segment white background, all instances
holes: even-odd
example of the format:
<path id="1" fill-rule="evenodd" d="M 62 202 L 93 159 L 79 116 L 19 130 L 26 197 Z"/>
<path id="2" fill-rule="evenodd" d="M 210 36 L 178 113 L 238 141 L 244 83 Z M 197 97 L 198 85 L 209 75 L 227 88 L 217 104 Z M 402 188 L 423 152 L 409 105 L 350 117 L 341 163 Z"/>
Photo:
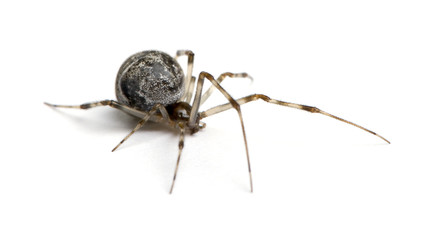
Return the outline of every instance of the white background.
<path id="1" fill-rule="evenodd" d="M 0 193 L 0 239 L 432 239 L 432 186 L 430 94 L 432 73 L 432 9 L 428 1 L 375 1 L 243 1 L 214 1 L 124 1 L 120 3 L 80 1 L 65 3 L 58 1 L 17 1 L 0 4 L 0 70 L 2 113 L 1 126 Z M 390 145 L 366 132 L 324 116 L 258 102 L 245 105 L 243 111 L 250 150 L 255 191 L 249 192 L 247 168 L 239 121 L 232 110 L 205 120 L 207 129 L 187 138 L 174 193 L 168 194 L 177 154 L 178 133 L 155 125 L 146 126 L 127 141 L 116 153 L 110 150 L 133 128 L 137 120 L 113 109 L 103 108 L 88 110 L 54 110 L 43 105 L 44 101 L 61 104 L 79 104 L 90 101 L 114 98 L 114 80 L 120 64 L 131 54 L 145 49 L 158 49 L 174 55 L 176 49 L 192 49 L 196 55 L 194 76 L 204 70 L 216 75 L 225 71 L 247 72 L 255 78 L 253 85 L 247 80 L 227 80 L 223 85 L 235 98 L 257 92 L 283 100 L 315 106 L 376 131 L 391 141 Z M 204 107 L 209 107 L 225 101 L 218 93 Z"/>

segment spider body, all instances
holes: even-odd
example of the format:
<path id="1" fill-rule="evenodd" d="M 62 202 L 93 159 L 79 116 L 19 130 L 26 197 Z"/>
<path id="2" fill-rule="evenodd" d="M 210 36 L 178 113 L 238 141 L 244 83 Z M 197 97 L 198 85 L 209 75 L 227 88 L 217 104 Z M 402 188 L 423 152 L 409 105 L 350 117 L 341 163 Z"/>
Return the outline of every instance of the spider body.
<path id="1" fill-rule="evenodd" d="M 188 50 L 179 50 L 175 59 L 165 53 L 158 51 L 145 51 L 137 53 L 128 58 L 121 66 L 117 75 L 115 86 L 115 90 L 118 101 L 110 100 L 105 100 L 77 105 L 61 105 L 44 103 L 49 106 L 54 107 L 85 109 L 101 106 L 109 106 L 127 113 L 140 119 L 136 126 L 112 151 L 116 150 L 119 146 L 148 121 L 163 123 L 180 130 L 177 160 L 170 191 L 172 193 L 178 170 L 181 155 L 184 145 L 185 132 L 193 134 L 206 126 L 200 121 L 202 119 L 230 109 L 237 111 L 241 125 L 248 167 L 250 186 L 251 193 L 253 190 L 250 160 L 245 128 L 240 105 L 259 100 L 286 107 L 294 108 L 312 113 L 318 113 L 346 123 L 361 129 L 374 135 L 389 143 L 387 139 L 361 126 L 321 110 L 318 108 L 305 105 L 276 100 L 262 94 L 253 94 L 236 100 L 220 85 L 226 77 L 235 78 L 246 78 L 250 76 L 245 73 L 235 73 L 227 72 L 222 74 L 217 78 L 206 72 L 200 72 L 197 79 L 192 76 L 194 53 Z M 200 107 L 208 98 L 215 89 L 222 93 L 229 102 L 200 112 Z M 188 60 L 186 77 L 176 59 L 180 56 L 187 56 Z M 204 80 L 210 81 L 212 85 L 203 93 Z"/>
<path id="2" fill-rule="evenodd" d="M 178 102 L 180 98 L 184 95 L 185 89 L 184 84 L 184 75 L 182 69 L 176 60 L 166 53 L 158 51 L 143 51 L 130 56 L 121 66 L 118 72 L 115 87 L 116 96 L 119 102 L 136 109 L 144 111 L 149 111 L 154 105 L 159 104 L 166 106 Z"/>

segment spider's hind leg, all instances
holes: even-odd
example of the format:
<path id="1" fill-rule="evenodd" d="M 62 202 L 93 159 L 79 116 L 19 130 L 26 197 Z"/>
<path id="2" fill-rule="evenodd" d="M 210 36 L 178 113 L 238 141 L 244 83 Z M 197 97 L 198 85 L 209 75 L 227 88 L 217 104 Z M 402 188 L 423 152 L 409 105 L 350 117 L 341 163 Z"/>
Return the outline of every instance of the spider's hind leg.
<path id="1" fill-rule="evenodd" d="M 124 138 L 116 146 L 112 151 L 114 151 L 123 143 L 134 133 L 144 125 L 150 119 L 157 122 L 166 121 L 170 126 L 174 126 L 174 124 L 171 120 L 167 111 L 163 105 L 157 104 L 148 112 L 141 111 L 120 103 L 113 100 L 104 100 L 102 101 L 93 102 L 89 103 L 85 103 L 80 105 L 61 105 L 46 103 L 45 104 L 51 107 L 60 108 L 84 109 L 84 110 L 96 107 L 103 106 L 108 106 L 113 108 L 118 109 L 124 112 L 135 116 L 141 118 L 141 119 L 133 130 Z"/>
<path id="2" fill-rule="evenodd" d="M 55 108 L 69 108 L 86 110 L 91 108 L 103 106 L 108 106 L 119 110 L 133 115 L 138 117 L 142 117 L 146 115 L 146 113 L 145 112 L 134 109 L 126 105 L 113 100 L 103 100 L 101 101 L 91 102 L 78 105 L 64 105 L 52 104 L 45 102 L 43 103 L 46 105 Z"/>
<path id="3" fill-rule="evenodd" d="M 101 101 L 86 103 L 78 105 L 64 105 L 52 104 L 45 102 L 43 103 L 46 105 L 51 107 L 66 108 L 84 109 L 95 108 L 93 107 L 104 106 L 109 106 L 120 109 L 122 104 L 119 103 L 112 100 L 103 100 Z"/>
<path id="4" fill-rule="evenodd" d="M 185 79 L 185 87 L 186 91 L 184 95 L 181 100 L 189 103 L 191 101 L 192 97 L 193 90 L 195 83 L 195 79 L 192 75 L 194 60 L 194 53 L 190 50 L 178 50 L 175 57 L 176 59 L 181 56 L 188 56 L 187 71 Z"/>

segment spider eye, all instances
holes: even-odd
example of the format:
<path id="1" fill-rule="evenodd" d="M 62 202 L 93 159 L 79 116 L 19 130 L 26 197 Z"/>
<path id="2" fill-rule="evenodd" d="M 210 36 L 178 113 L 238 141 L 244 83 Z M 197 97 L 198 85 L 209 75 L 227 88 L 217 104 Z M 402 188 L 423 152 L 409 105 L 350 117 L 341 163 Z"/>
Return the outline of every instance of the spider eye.
<path id="1" fill-rule="evenodd" d="M 188 118 L 189 116 L 189 115 L 186 109 L 182 108 L 181 109 L 177 109 L 176 114 L 178 118 L 183 119 Z"/>

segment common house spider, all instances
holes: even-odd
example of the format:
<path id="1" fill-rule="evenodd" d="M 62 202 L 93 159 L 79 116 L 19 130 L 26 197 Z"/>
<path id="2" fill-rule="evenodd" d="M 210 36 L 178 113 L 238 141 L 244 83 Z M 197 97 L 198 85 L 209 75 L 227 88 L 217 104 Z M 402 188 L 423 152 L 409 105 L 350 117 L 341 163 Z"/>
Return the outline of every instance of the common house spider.
<path id="1" fill-rule="evenodd" d="M 248 146 L 240 105 L 261 99 L 265 102 L 298 109 L 314 113 L 319 113 L 354 126 L 375 135 L 390 144 L 387 139 L 361 126 L 321 110 L 315 107 L 276 100 L 262 94 L 252 94 L 235 100 L 220 84 L 226 77 L 235 78 L 250 78 L 249 74 L 226 72 L 215 78 L 207 72 L 200 72 L 197 79 L 192 76 L 194 53 L 189 50 L 178 50 L 175 58 L 163 52 L 151 50 L 137 53 L 129 57 L 121 66 L 117 75 L 115 86 L 117 101 L 111 100 L 106 100 L 78 105 L 61 105 L 44 103 L 51 107 L 86 109 L 101 106 L 109 106 L 123 111 L 140 119 L 135 128 L 114 147 L 113 152 L 148 121 L 167 124 L 171 127 L 179 130 L 180 134 L 178 146 L 178 156 L 170 190 L 172 194 L 184 145 L 185 133 L 193 134 L 204 128 L 205 124 L 200 120 L 232 108 L 237 111 L 241 125 L 245 148 L 248 167 L 250 186 L 250 191 L 253 192 L 252 174 Z M 215 89 L 219 90 L 229 102 L 212 108 L 205 111 L 200 111 L 200 107 Z M 187 56 L 188 60 L 186 77 L 176 59 L 181 56 Z M 204 80 L 209 80 L 212 84 L 203 95 Z M 195 88 L 194 100 L 191 99 Z"/>

